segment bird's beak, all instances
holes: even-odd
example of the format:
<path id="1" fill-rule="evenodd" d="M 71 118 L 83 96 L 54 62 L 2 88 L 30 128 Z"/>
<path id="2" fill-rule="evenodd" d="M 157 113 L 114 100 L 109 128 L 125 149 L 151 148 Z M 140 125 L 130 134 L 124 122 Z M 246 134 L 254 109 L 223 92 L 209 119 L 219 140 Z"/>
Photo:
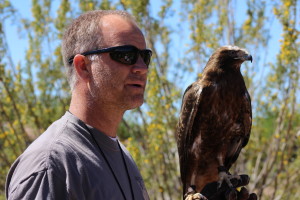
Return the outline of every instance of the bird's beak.
<path id="1" fill-rule="evenodd" d="M 236 57 L 236 58 L 233 59 L 238 60 L 239 60 L 243 62 L 246 61 L 251 61 L 251 64 L 253 60 L 252 55 L 245 51 L 240 51 Z"/>
<path id="2" fill-rule="evenodd" d="M 253 58 L 252 60 L 252 55 L 248 54 L 243 54 L 245 55 L 242 55 L 239 57 L 234 58 L 237 60 L 248 61 L 248 60 L 251 61 L 252 64 Z"/>
<path id="3" fill-rule="evenodd" d="M 244 57 L 244 60 L 248 60 L 251 61 L 251 64 L 253 60 L 252 55 L 248 54 L 247 53 Z"/>

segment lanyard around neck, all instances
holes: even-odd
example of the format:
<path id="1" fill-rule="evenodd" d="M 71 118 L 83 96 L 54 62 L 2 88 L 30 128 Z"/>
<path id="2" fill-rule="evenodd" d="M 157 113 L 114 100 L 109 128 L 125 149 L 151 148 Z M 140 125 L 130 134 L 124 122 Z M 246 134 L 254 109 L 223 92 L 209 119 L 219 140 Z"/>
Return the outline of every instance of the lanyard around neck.
<path id="1" fill-rule="evenodd" d="M 103 151 L 100 146 L 96 140 L 94 136 L 90 130 L 87 126 L 88 125 L 84 124 L 87 130 L 90 134 L 93 140 L 97 146 L 99 150 L 99 151 L 104 159 L 112 174 L 121 192 L 124 199 L 127 200 L 125 194 L 125 193 L 113 169 Z M 125 158 L 123 151 L 120 145 L 118 140 L 117 143 L 122 156 L 123 164 L 124 162 L 126 172 L 130 186 L 130 187 L 132 198 L 134 200 L 134 196 L 132 184 L 128 169 Z"/>

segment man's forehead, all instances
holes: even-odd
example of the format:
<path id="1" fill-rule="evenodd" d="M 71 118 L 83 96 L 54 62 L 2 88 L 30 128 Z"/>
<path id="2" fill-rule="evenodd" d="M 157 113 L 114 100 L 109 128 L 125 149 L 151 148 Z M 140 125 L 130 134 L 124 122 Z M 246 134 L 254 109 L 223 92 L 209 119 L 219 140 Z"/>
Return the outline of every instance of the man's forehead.
<path id="1" fill-rule="evenodd" d="M 100 22 L 100 27 L 102 31 L 109 32 L 114 32 L 112 31 L 121 32 L 127 32 L 135 30 L 139 30 L 140 31 L 138 27 L 135 22 L 127 18 L 117 15 L 105 15 L 107 16 L 103 16 Z"/>
<path id="2" fill-rule="evenodd" d="M 103 43 L 118 45 L 126 44 L 130 44 L 135 45 L 135 43 L 137 43 L 137 47 L 141 48 L 145 48 L 145 39 L 143 34 L 135 22 L 134 22 L 129 19 L 121 17 L 123 16 L 113 15 L 108 15 L 103 17 L 100 23 L 101 34 L 103 37 Z"/>

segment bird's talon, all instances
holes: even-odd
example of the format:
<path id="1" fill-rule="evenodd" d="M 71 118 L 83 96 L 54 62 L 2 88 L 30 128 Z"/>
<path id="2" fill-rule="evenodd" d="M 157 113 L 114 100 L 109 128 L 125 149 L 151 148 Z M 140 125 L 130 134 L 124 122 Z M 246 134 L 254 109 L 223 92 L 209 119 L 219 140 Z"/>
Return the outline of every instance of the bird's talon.
<path id="1" fill-rule="evenodd" d="M 222 181 L 218 181 L 217 188 L 218 191 L 220 189 L 222 185 Z"/>
<path id="2" fill-rule="evenodd" d="M 227 177 L 225 180 L 227 184 L 230 188 L 233 188 L 233 186 L 230 180 L 231 179 L 227 179 Z"/>
<path id="3" fill-rule="evenodd" d="M 221 187 L 223 182 L 225 181 L 227 185 L 231 188 L 234 188 L 234 185 L 237 185 L 240 179 L 240 177 L 236 175 L 232 175 L 228 172 L 223 171 L 219 172 L 219 176 L 218 187 L 219 190 Z M 232 180 L 234 181 L 233 182 L 232 184 L 231 179 L 235 179 L 237 179 L 237 181 Z"/>

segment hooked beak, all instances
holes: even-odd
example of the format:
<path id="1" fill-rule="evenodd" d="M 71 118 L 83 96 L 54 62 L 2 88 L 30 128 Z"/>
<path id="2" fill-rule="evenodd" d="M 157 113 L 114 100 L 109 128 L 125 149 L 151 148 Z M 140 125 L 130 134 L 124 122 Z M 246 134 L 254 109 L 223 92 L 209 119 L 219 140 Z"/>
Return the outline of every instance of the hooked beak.
<path id="1" fill-rule="evenodd" d="M 235 58 L 233 59 L 238 60 L 239 60 L 243 62 L 246 61 L 251 61 L 252 64 L 253 59 L 251 54 L 250 54 L 246 51 L 239 51 Z"/>
<path id="2" fill-rule="evenodd" d="M 244 60 L 248 60 L 251 61 L 251 64 L 253 60 L 252 55 L 248 54 L 247 53 L 244 57 Z"/>
<path id="3" fill-rule="evenodd" d="M 238 57 L 234 58 L 234 59 L 238 60 L 242 60 L 243 62 L 246 61 L 251 61 L 252 64 L 253 58 L 252 60 L 252 55 L 248 54 L 243 54 L 245 55 L 242 55 Z"/>

